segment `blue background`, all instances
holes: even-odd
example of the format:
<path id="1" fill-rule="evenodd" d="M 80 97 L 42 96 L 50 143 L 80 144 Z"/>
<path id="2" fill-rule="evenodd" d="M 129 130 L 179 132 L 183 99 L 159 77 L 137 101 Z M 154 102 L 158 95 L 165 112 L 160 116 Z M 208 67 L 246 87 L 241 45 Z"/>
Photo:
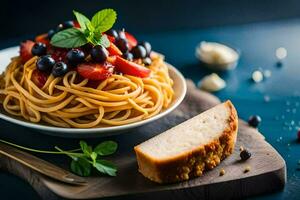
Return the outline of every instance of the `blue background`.
<path id="1" fill-rule="evenodd" d="M 285 159 L 288 169 L 288 181 L 284 190 L 276 193 L 253 198 L 257 199 L 300 199 L 300 174 L 298 162 L 300 158 L 300 145 L 297 141 L 297 130 L 300 125 L 300 20 L 300 7 L 296 1 L 221 1 L 162 1 L 121 1 L 88 1 L 71 1 L 58 1 L 46 1 L 41 4 L 36 1 L 20 1 L 20 8 L 16 8 L 14 4 L 4 0 L 0 10 L 0 17 L 12 18 L 9 20 L 0 20 L 1 29 L 0 34 L 0 48 L 16 45 L 23 39 L 29 38 L 35 34 L 46 31 L 60 22 L 71 17 L 71 10 L 75 8 L 86 13 L 91 14 L 99 8 L 108 7 L 115 7 L 119 12 L 119 19 L 117 27 L 125 27 L 131 32 L 135 34 L 139 40 L 148 40 L 152 44 L 154 49 L 165 54 L 166 60 L 182 71 L 187 78 L 192 78 L 196 83 L 205 75 L 212 72 L 201 67 L 194 55 L 196 45 L 202 40 L 222 42 L 240 50 L 241 54 L 240 62 L 235 70 L 219 74 L 227 81 L 227 88 L 215 94 L 223 100 L 231 99 L 236 106 L 241 118 L 246 119 L 251 115 L 256 114 L 260 115 L 263 121 L 259 129 L 265 136 L 267 141 L 273 145 Z M 57 138 L 41 135 L 31 130 L 0 121 L 0 138 L 35 148 L 49 149 L 56 145 L 72 148 L 77 145 L 78 140 Z M 0 171 L 0 189 L 1 199 L 40 199 L 28 184 L 18 178 Z M 257 69 L 271 70 L 272 76 L 260 83 L 255 84 L 250 80 L 252 72 Z M 281 67 L 276 65 L 275 50 L 279 47 L 286 47 L 288 54 Z M 43 157 L 58 162 L 68 162 L 56 156 Z M 101 139 L 92 139 L 90 143 L 97 143 Z M 264 101 L 266 96 L 270 98 L 269 102 Z"/>

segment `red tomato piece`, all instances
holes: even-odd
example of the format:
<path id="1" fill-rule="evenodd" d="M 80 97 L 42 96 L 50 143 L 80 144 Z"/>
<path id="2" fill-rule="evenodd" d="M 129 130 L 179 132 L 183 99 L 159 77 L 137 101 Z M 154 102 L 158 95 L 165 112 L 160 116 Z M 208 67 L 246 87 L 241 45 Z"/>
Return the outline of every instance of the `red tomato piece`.
<path id="1" fill-rule="evenodd" d="M 114 68 L 114 66 L 107 62 L 103 64 L 95 63 L 83 63 L 78 65 L 77 68 L 78 73 L 83 77 L 88 79 L 91 80 L 95 81 L 99 80 L 103 80 L 111 76 L 113 72 Z"/>
<path id="2" fill-rule="evenodd" d="M 106 35 L 108 39 L 111 43 L 114 43 L 115 41 L 115 37 L 108 35 Z"/>
<path id="3" fill-rule="evenodd" d="M 134 48 L 138 43 L 135 37 L 131 34 L 127 32 L 125 32 L 125 36 L 128 42 L 130 50 L 133 46 Z"/>
<path id="4" fill-rule="evenodd" d="M 27 61 L 33 57 L 32 52 L 31 54 L 31 50 L 35 43 L 32 41 L 28 40 L 26 41 L 21 43 L 20 48 L 20 55 L 23 63 L 27 62 Z"/>
<path id="5" fill-rule="evenodd" d="M 44 43 L 45 45 L 49 45 L 50 42 L 48 38 L 48 34 L 46 33 L 44 34 L 38 35 L 35 39 L 36 42 Z"/>
<path id="6" fill-rule="evenodd" d="M 110 56 L 112 56 L 116 55 L 121 56 L 122 54 L 122 53 L 118 47 L 113 43 L 111 42 L 109 47 L 107 49 L 109 53 Z"/>
<path id="7" fill-rule="evenodd" d="M 62 48 L 50 47 L 48 50 L 48 54 L 50 54 L 53 59 L 57 62 L 59 61 L 63 61 L 66 62 L 66 56 L 69 50 L 64 48 Z"/>
<path id="8" fill-rule="evenodd" d="M 75 28 L 81 28 L 79 23 L 77 22 L 79 21 L 74 20 L 73 23 Z"/>
<path id="9" fill-rule="evenodd" d="M 48 78 L 48 75 L 47 74 L 36 69 L 37 70 L 34 70 L 32 74 L 31 79 L 35 84 L 36 85 L 40 88 L 42 88 L 46 82 Z"/>
<path id="10" fill-rule="evenodd" d="M 149 76 L 151 71 L 151 70 L 145 67 L 134 62 L 129 61 L 121 57 L 117 56 L 115 62 L 116 69 L 121 72 L 125 74 L 139 77 L 144 78 Z"/>

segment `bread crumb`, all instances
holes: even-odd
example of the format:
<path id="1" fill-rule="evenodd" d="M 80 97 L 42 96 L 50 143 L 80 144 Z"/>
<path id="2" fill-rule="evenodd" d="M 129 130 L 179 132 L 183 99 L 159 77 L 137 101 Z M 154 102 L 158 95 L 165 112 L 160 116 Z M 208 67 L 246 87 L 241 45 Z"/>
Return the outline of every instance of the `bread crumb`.
<path id="1" fill-rule="evenodd" d="M 221 169 L 219 175 L 220 176 L 221 176 L 225 175 L 225 170 L 223 169 Z"/>
<path id="2" fill-rule="evenodd" d="M 242 146 L 240 146 L 239 150 L 242 151 L 244 150 L 244 147 Z"/>
<path id="3" fill-rule="evenodd" d="M 251 167 L 249 166 L 247 166 L 244 171 L 244 173 L 246 173 L 250 171 L 251 169 Z"/>

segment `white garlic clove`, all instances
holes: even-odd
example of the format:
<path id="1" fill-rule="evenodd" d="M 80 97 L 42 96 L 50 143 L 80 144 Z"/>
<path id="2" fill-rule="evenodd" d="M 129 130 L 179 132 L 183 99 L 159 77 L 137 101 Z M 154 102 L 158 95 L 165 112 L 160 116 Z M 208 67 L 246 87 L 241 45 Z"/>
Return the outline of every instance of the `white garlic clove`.
<path id="1" fill-rule="evenodd" d="M 263 81 L 263 77 L 264 79 L 263 74 L 261 71 L 257 70 L 253 72 L 252 75 L 252 79 L 255 83 L 259 83 L 259 82 Z"/>
<path id="2" fill-rule="evenodd" d="M 199 88 L 210 92 L 215 92 L 220 90 L 226 87 L 226 82 L 215 73 L 213 73 L 211 74 L 206 76 L 202 78 L 202 79 L 199 83 Z"/>

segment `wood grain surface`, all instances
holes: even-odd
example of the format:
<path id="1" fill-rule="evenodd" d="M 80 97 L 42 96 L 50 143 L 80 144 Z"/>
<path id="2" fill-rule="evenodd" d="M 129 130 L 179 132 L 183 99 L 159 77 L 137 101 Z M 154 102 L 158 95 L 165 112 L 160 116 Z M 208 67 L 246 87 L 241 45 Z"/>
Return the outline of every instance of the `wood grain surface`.
<path id="1" fill-rule="evenodd" d="M 133 146 L 186 120 L 212 107 L 220 102 L 215 96 L 198 90 L 192 82 L 188 81 L 188 92 L 184 101 L 177 109 L 167 116 L 152 123 L 130 131 L 130 133 L 121 133 L 126 135 L 120 144 L 120 150 L 113 160 L 117 164 L 119 169 L 117 177 L 98 176 L 86 178 L 87 185 L 81 186 L 69 185 L 55 180 L 33 171 L 27 167 L 5 156 L 0 156 L 0 167 L 26 180 L 40 195 L 44 199 L 98 199 L 102 198 L 117 199 L 153 199 L 157 198 L 162 199 L 227 199 L 240 198 L 275 191 L 283 188 L 286 181 L 286 167 L 285 162 L 273 147 L 265 141 L 263 136 L 255 129 L 251 128 L 244 122 L 240 119 L 239 126 L 239 131 L 234 153 L 213 170 L 205 172 L 203 176 L 187 181 L 181 183 L 162 185 L 152 182 L 142 176 L 137 170 L 137 164 L 133 150 Z M 246 161 L 240 161 L 239 152 L 240 145 L 246 148 L 252 153 L 252 157 Z M 221 176 L 219 174 L 221 169 L 225 169 L 225 175 Z M 250 167 L 250 171 L 246 173 L 244 171 L 246 167 Z"/>

